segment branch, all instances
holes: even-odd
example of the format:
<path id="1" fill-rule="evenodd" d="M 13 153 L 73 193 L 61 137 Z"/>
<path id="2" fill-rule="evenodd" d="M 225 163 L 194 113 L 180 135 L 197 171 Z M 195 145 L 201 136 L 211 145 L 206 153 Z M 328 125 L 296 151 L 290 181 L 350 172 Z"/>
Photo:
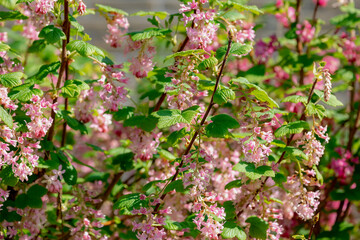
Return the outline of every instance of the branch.
<path id="1" fill-rule="evenodd" d="M 201 127 L 205 122 L 213 106 L 215 105 L 214 100 L 214 96 L 219 85 L 224 68 L 229 54 L 232 42 L 232 35 L 229 30 L 228 34 L 228 38 L 229 38 L 227 50 L 222 63 L 219 73 L 217 77 L 216 82 L 213 93 L 212 94 L 210 102 L 206 111 L 200 123 L 199 127 L 194 134 L 190 142 L 182 156 L 188 155 L 200 131 Z M 182 159 L 177 169 L 170 182 L 170 183 L 175 181 L 184 163 L 184 160 Z M 160 203 L 155 206 L 153 213 L 157 213 L 159 209 L 160 205 Z M 160 198 L 162 201 L 166 197 L 167 193 L 163 193 Z"/>

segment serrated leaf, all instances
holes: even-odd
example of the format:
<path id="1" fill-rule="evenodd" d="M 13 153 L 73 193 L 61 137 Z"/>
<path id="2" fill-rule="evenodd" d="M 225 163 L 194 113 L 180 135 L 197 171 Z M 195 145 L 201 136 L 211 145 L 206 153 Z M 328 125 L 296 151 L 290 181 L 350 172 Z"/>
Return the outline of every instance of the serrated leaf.
<path id="1" fill-rule="evenodd" d="M 178 231 L 183 229 L 182 225 L 181 224 L 181 223 L 169 220 L 166 220 L 165 223 L 164 228 L 168 230 L 173 230 Z"/>
<path id="2" fill-rule="evenodd" d="M 178 57 L 183 57 L 193 55 L 197 55 L 201 54 L 206 53 L 203 49 L 198 49 L 194 50 L 189 50 L 178 52 L 175 53 L 168 56 L 164 59 L 164 63 L 165 62 L 170 59 Z"/>
<path id="3" fill-rule="evenodd" d="M 0 105 L 0 120 L 2 120 L 11 130 L 13 127 L 13 120 L 11 115 Z"/>
<path id="4" fill-rule="evenodd" d="M 197 113 L 197 111 L 187 109 L 182 111 L 178 109 L 169 109 L 165 110 L 161 110 L 156 112 L 151 115 L 157 118 L 158 118 L 158 127 L 161 128 L 169 127 L 178 123 L 185 123 L 190 124 L 192 120 Z"/>
<path id="5" fill-rule="evenodd" d="M 246 223 L 250 223 L 250 228 L 249 230 L 250 236 L 254 238 L 266 240 L 267 236 L 267 229 L 269 228 L 269 224 L 265 221 L 255 216 L 250 216 L 252 217 L 247 218 Z"/>
<path id="6" fill-rule="evenodd" d="M 118 155 L 114 157 L 113 156 L 112 164 L 114 165 L 119 164 L 121 169 L 125 171 L 128 171 L 134 168 L 134 153 L 130 151 L 129 152 L 123 153 Z"/>
<path id="7" fill-rule="evenodd" d="M 237 120 L 226 114 L 220 114 L 211 118 L 212 122 L 206 126 L 206 132 L 207 136 L 217 138 L 221 138 L 225 137 L 230 134 L 229 133 L 228 129 L 233 129 L 241 127 Z"/>
<path id="8" fill-rule="evenodd" d="M 47 42 L 52 44 L 57 42 L 63 39 L 66 39 L 66 35 L 65 34 L 61 29 L 57 28 L 53 25 L 47 25 L 49 26 L 45 26 L 40 32 L 38 36 L 40 38 L 44 38 Z"/>
<path id="9" fill-rule="evenodd" d="M 310 102 L 306 107 L 306 111 L 305 111 L 308 116 L 317 115 L 318 117 L 318 118 L 322 119 L 325 115 L 325 111 L 326 111 L 324 106 L 320 105 L 315 105 L 315 104 Z"/>
<path id="10" fill-rule="evenodd" d="M 232 239 L 236 237 L 237 239 L 242 240 L 246 240 L 246 233 L 238 226 L 234 220 L 230 220 L 232 221 L 228 221 L 222 226 L 224 227 L 222 230 L 221 237 L 225 239 Z"/>
<path id="11" fill-rule="evenodd" d="M 149 116 L 133 116 L 128 119 L 125 120 L 123 125 L 126 127 L 127 126 L 136 126 L 140 128 L 145 131 L 150 132 L 155 128 L 157 123 L 158 123 L 158 119 L 155 117 L 151 115 Z"/>
<path id="12" fill-rule="evenodd" d="M 310 129 L 309 124 L 305 121 L 295 121 L 282 126 L 275 130 L 274 135 L 277 138 L 287 135 L 291 134 L 295 134 L 303 132 L 304 130 L 308 130 Z"/>
<path id="13" fill-rule="evenodd" d="M 232 181 L 227 184 L 226 183 L 225 190 L 229 190 L 233 188 L 238 188 L 242 186 L 243 184 L 241 180 L 236 180 Z"/>
<path id="14" fill-rule="evenodd" d="M 200 70 L 211 69 L 217 65 L 218 63 L 218 62 L 217 58 L 213 57 L 210 57 L 206 59 L 199 64 L 198 67 Z"/>
<path id="15" fill-rule="evenodd" d="M 61 90 L 61 95 L 65 97 L 65 98 L 69 98 L 78 96 L 80 94 L 80 90 L 78 89 L 77 85 L 73 84 L 67 84 L 67 85 L 62 87 Z"/>
<path id="16" fill-rule="evenodd" d="M 60 67 L 61 64 L 60 61 L 56 61 L 58 62 L 53 62 L 53 63 L 41 66 L 39 70 L 35 75 L 34 77 L 39 80 L 41 80 L 48 76 L 50 74 L 55 74 Z"/>
<path id="17" fill-rule="evenodd" d="M 268 103 L 268 106 L 271 108 L 275 108 L 273 107 L 279 108 L 279 107 L 275 100 L 274 100 L 270 97 L 268 95 L 265 91 L 258 86 L 249 82 L 247 79 L 243 78 L 238 78 L 236 79 L 232 79 L 232 82 L 237 83 L 241 86 L 239 87 L 243 87 L 243 85 L 247 86 L 248 88 L 253 89 L 249 94 L 255 96 L 259 101 Z"/>
<path id="18" fill-rule="evenodd" d="M 317 89 L 315 89 L 314 92 L 324 103 L 330 106 L 336 107 L 343 106 L 343 103 L 337 99 L 335 95 L 331 94 L 329 100 L 327 101 L 324 100 L 324 93 L 321 91 Z"/>
<path id="19" fill-rule="evenodd" d="M 95 4 L 95 6 L 99 8 L 99 10 L 104 12 L 111 13 L 116 13 L 126 16 L 128 15 L 128 13 L 120 9 L 115 8 L 108 6 L 100 4 Z"/>
<path id="20" fill-rule="evenodd" d="M 12 89 L 8 95 L 12 100 L 16 100 L 16 99 L 22 102 L 26 102 L 30 100 L 34 95 L 42 96 L 43 94 L 43 92 L 39 89 L 34 88 L 34 85 L 28 84 L 24 84 L 13 88 Z"/>
<path id="21" fill-rule="evenodd" d="M 21 78 L 23 77 L 23 73 L 19 72 L 11 72 L 13 73 L 8 73 L 0 75 L 0 80 L 2 85 L 8 88 L 12 88 L 18 86 L 22 84 Z"/>
<path id="22" fill-rule="evenodd" d="M 18 20 L 23 20 L 28 19 L 28 17 L 22 14 L 18 11 L 0 11 L 0 21 Z"/>
<path id="23" fill-rule="evenodd" d="M 10 48 L 10 46 L 4 43 L 0 42 L 0 52 L 9 50 Z"/>
<path id="24" fill-rule="evenodd" d="M 169 146 L 174 146 L 179 140 L 187 135 L 187 132 L 185 128 L 180 129 L 182 130 L 175 131 L 170 134 L 167 139 L 167 144 L 171 145 Z"/>
<path id="25" fill-rule="evenodd" d="M 134 205 L 138 204 L 140 201 L 140 193 L 131 193 L 133 194 L 128 194 L 121 197 L 116 201 L 113 207 L 115 209 L 121 209 L 125 208 L 130 210 L 132 209 Z"/>
<path id="26" fill-rule="evenodd" d="M 168 29 L 149 28 L 142 31 L 128 33 L 133 41 L 140 41 L 152 38 L 152 37 L 163 36 L 169 33 L 171 33 L 171 31 L 172 30 Z"/>
<path id="27" fill-rule="evenodd" d="M 226 103 L 230 100 L 235 100 L 236 95 L 234 91 L 228 88 L 222 87 L 219 90 L 218 88 L 214 95 L 214 103 L 216 103 L 220 105 Z"/>
<path id="28" fill-rule="evenodd" d="M 185 191 L 182 180 L 176 180 L 167 185 L 164 191 L 164 195 L 165 194 L 171 191 L 176 190 L 174 191 L 179 192 L 181 193 Z"/>
<path id="29" fill-rule="evenodd" d="M 293 96 L 288 96 L 281 100 L 281 102 L 285 102 L 298 103 L 300 102 L 306 104 L 307 102 L 307 97 L 303 96 L 295 95 L 291 95 Z"/>
<path id="30" fill-rule="evenodd" d="M 124 107 L 126 108 L 119 109 L 117 112 L 113 113 L 114 120 L 116 121 L 120 121 L 128 119 L 133 116 L 135 108 L 131 107 Z"/>
<path id="31" fill-rule="evenodd" d="M 248 6 L 249 5 L 244 5 L 240 3 L 233 1 L 228 1 L 227 4 L 231 6 L 240 12 L 245 11 L 249 11 L 257 15 L 262 14 L 263 14 L 263 11 L 258 8 L 258 7 L 254 5 Z"/>
<path id="32" fill-rule="evenodd" d="M 231 46 L 229 53 L 231 56 L 231 54 L 236 55 L 245 55 L 249 53 L 253 47 L 252 46 L 252 45 L 247 44 L 233 43 Z M 227 51 L 227 46 L 223 46 L 219 48 L 216 51 L 215 57 L 219 60 L 221 60 L 225 55 Z"/>
<path id="33" fill-rule="evenodd" d="M 3 166 L 0 172 L 0 183 L 6 185 L 13 187 L 17 184 L 19 179 L 16 177 L 15 177 L 11 166 Z"/>
<path id="34" fill-rule="evenodd" d="M 167 17 L 168 13 L 163 11 L 155 11 L 157 12 L 151 11 L 139 11 L 130 15 L 131 16 L 156 16 L 160 18 L 161 19 L 165 19 Z"/>
<path id="35" fill-rule="evenodd" d="M 39 52 L 45 48 L 46 46 L 47 45 L 45 40 L 43 39 L 39 39 L 41 40 L 37 40 L 33 41 L 32 45 L 29 47 L 28 52 L 31 53 Z"/>
<path id="36" fill-rule="evenodd" d="M 234 166 L 233 169 L 233 170 L 245 173 L 246 176 L 252 180 L 255 180 L 262 177 L 262 176 L 271 177 L 275 177 L 275 173 L 271 168 L 270 166 L 265 165 L 257 167 L 252 163 L 246 162 L 240 162 Z"/>
<path id="37" fill-rule="evenodd" d="M 96 55 L 103 57 L 105 57 L 105 55 L 102 50 L 101 50 L 97 47 L 87 42 L 85 42 L 81 40 L 76 40 L 69 42 L 66 47 L 69 51 L 75 51 L 79 53 L 81 55 L 85 57 Z"/>
<path id="38" fill-rule="evenodd" d="M 296 157 L 300 157 L 304 159 L 308 159 L 307 155 L 301 150 L 297 148 L 289 146 L 288 146 L 283 149 L 287 153 L 286 157 L 288 156 L 292 157 L 296 159 Z"/>

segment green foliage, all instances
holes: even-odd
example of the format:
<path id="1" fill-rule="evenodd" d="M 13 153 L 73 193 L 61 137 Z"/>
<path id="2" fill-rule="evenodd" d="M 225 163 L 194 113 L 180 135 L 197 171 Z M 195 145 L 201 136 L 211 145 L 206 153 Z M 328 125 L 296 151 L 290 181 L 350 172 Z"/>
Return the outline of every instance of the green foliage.
<path id="1" fill-rule="evenodd" d="M 310 102 L 306 107 L 306 114 L 310 116 L 312 116 L 314 115 L 321 119 L 326 115 L 325 111 L 326 111 L 324 106 L 316 104 Z"/>
<path id="2" fill-rule="evenodd" d="M 269 228 L 269 224 L 265 221 L 255 216 L 250 216 L 252 217 L 247 218 L 246 222 L 249 223 L 250 223 L 250 227 L 249 232 L 251 237 L 259 239 L 263 239 L 263 240 L 267 239 L 267 229 Z"/>
<path id="3" fill-rule="evenodd" d="M 227 184 L 226 183 L 225 189 L 228 190 L 229 190 L 233 188 L 237 188 L 242 186 L 243 184 L 241 180 L 236 180 L 232 181 Z"/>
<path id="4" fill-rule="evenodd" d="M 235 0 L 230 0 L 226 2 L 229 7 L 232 7 L 238 11 L 240 12 L 244 11 L 248 11 L 254 14 L 258 15 L 263 13 L 264 12 L 257 7 L 258 6 L 252 5 L 250 6 L 242 4 Z"/>
<path id="5" fill-rule="evenodd" d="M 230 116 L 226 114 L 220 114 L 215 116 L 211 117 L 211 123 L 206 126 L 206 135 L 209 137 L 219 138 L 223 138 L 228 136 L 232 134 L 229 133 L 229 129 L 233 129 L 241 127 L 237 120 Z"/>
<path id="6" fill-rule="evenodd" d="M 95 6 L 99 8 L 99 11 L 107 13 L 118 14 L 126 16 L 129 14 L 124 11 L 120 9 L 115 8 L 108 6 L 107 6 L 100 4 L 95 4 Z"/>
<path id="7" fill-rule="evenodd" d="M 66 47 L 68 51 L 75 51 L 82 56 L 86 57 L 93 56 L 98 56 L 105 57 L 105 56 L 102 50 L 101 50 L 97 47 L 87 42 L 80 40 L 74 40 L 70 42 L 69 42 Z"/>
<path id="8" fill-rule="evenodd" d="M 2 120 L 11 130 L 13 127 L 13 120 L 11 115 L 0 105 L 0 120 Z"/>
<path id="9" fill-rule="evenodd" d="M 18 11 L 0 11 L 0 21 L 18 20 L 21 20 L 28 19 L 28 17 L 22 14 Z"/>
<path id="10" fill-rule="evenodd" d="M 178 57 L 182 57 L 194 55 L 199 55 L 204 53 L 206 52 L 202 49 L 198 49 L 194 50 L 189 50 L 178 52 L 175 53 L 168 56 L 164 59 L 164 63 L 165 62 L 170 59 Z"/>
<path id="11" fill-rule="evenodd" d="M 9 73 L 0 75 L 0 81 L 3 86 L 8 88 L 12 88 L 18 86 L 22 84 L 21 78 L 22 78 L 24 74 L 20 72 L 11 72 L 13 73 Z"/>
<path id="12" fill-rule="evenodd" d="M 232 79 L 232 82 L 239 84 L 241 88 L 244 85 L 251 89 L 250 95 L 252 95 L 260 101 L 262 102 L 266 102 L 270 108 L 279 108 L 279 107 L 275 100 L 274 100 L 270 97 L 268 95 L 265 91 L 258 86 L 249 82 L 247 79 L 243 78 L 239 78 L 235 79 Z"/>
<path id="13" fill-rule="evenodd" d="M 0 179 L 1 179 L 0 183 L 13 187 L 18 183 L 18 178 L 14 176 L 14 174 L 11 166 L 5 166 L 1 169 L 0 174 Z"/>
<path id="14" fill-rule="evenodd" d="M 196 115 L 198 112 L 199 108 L 198 106 L 194 106 L 194 107 L 189 108 L 182 111 L 177 109 L 173 109 L 161 110 L 156 112 L 151 115 L 157 118 L 158 118 L 158 127 L 161 128 L 169 127 L 178 123 L 185 123 L 190 124 L 192 120 Z"/>
<path id="15" fill-rule="evenodd" d="M 220 86 L 217 90 L 214 95 L 214 103 L 221 104 L 219 105 L 226 103 L 230 100 L 235 100 L 236 96 L 235 92 L 232 90 L 224 86 Z"/>
<path id="16" fill-rule="evenodd" d="M 164 195 L 165 194 L 171 191 L 176 190 L 174 191 L 182 193 L 185 192 L 185 191 L 182 180 L 176 180 L 167 185 L 164 191 Z"/>
<path id="17" fill-rule="evenodd" d="M 130 194 L 124 195 L 118 199 L 115 203 L 113 207 L 115 209 L 126 209 L 130 211 L 140 204 L 141 202 L 139 193 L 134 193 Z"/>
<path id="18" fill-rule="evenodd" d="M 252 180 L 255 180 L 262 177 L 262 176 L 271 177 L 275 177 L 275 173 L 270 166 L 263 165 L 263 166 L 256 167 L 253 163 L 245 162 L 240 162 L 234 166 L 233 169 L 234 171 L 238 171 L 242 173 L 245 173 L 246 176 Z"/>
<path id="19" fill-rule="evenodd" d="M 45 195 L 48 191 L 45 187 L 35 184 L 29 188 L 26 194 L 25 193 L 21 194 L 16 198 L 15 203 L 16 207 L 23 209 L 28 206 L 32 208 L 41 208 L 43 207 L 43 203 L 41 199 L 41 197 Z"/>
<path id="20" fill-rule="evenodd" d="M 217 58 L 213 57 L 210 57 L 206 59 L 199 64 L 198 67 L 200 70 L 211 69 L 217 65 L 218 63 L 218 62 Z"/>
<path id="21" fill-rule="evenodd" d="M 292 96 L 285 97 L 285 98 L 280 101 L 282 102 L 286 102 L 297 103 L 302 102 L 300 103 L 306 104 L 307 102 L 307 97 L 298 95 L 290 95 Z"/>
<path id="22" fill-rule="evenodd" d="M 245 55 L 251 51 L 253 47 L 252 45 L 247 44 L 233 43 L 231 46 L 229 53 L 231 55 Z M 216 51 L 215 57 L 219 60 L 221 60 L 225 55 L 227 50 L 227 46 L 223 46 L 219 48 Z"/>
<path id="23" fill-rule="evenodd" d="M 7 95 L 13 100 L 18 100 L 21 102 L 26 102 L 30 100 L 33 96 L 34 95 L 42 96 L 43 94 L 43 93 L 40 89 L 36 88 L 34 88 L 34 84 L 30 83 L 25 83 L 23 84 L 18 86 L 11 89 L 10 93 Z"/>
<path id="24" fill-rule="evenodd" d="M 305 121 L 296 121 L 287 124 L 280 127 L 274 132 L 274 136 L 278 138 L 279 137 L 280 137 L 292 134 L 300 133 L 304 131 L 304 130 L 308 130 L 310 129 L 309 124 Z"/>
<path id="25" fill-rule="evenodd" d="M 39 38 L 44 38 L 48 43 L 52 44 L 56 43 L 61 40 L 66 39 L 66 35 L 65 34 L 61 29 L 57 28 L 53 25 L 50 25 L 46 26 L 41 30 L 39 34 Z"/>
<path id="26" fill-rule="evenodd" d="M 235 238 L 241 240 L 246 240 L 246 238 L 247 238 L 245 233 L 236 223 L 236 221 L 227 221 L 224 225 L 224 227 L 221 234 L 221 237 L 225 239 L 231 239 Z"/>
<path id="27" fill-rule="evenodd" d="M 167 17 L 168 13 L 164 11 L 155 11 L 157 12 L 151 11 L 139 11 L 130 15 L 131 16 L 155 16 L 160 18 L 161 19 L 165 19 Z"/>
<path id="28" fill-rule="evenodd" d="M 133 41 L 141 41 L 155 37 L 165 36 L 166 35 L 172 32 L 171 31 L 170 29 L 169 29 L 148 28 L 146 30 L 128 33 Z"/>
<path id="29" fill-rule="evenodd" d="M 179 140 L 187 135 L 188 133 L 185 128 L 180 129 L 182 130 L 175 131 L 170 134 L 167 139 L 167 144 L 170 144 L 168 145 L 173 146 L 178 143 Z"/>
<path id="30" fill-rule="evenodd" d="M 158 119 L 155 117 L 151 115 L 149 116 L 133 116 L 125 120 L 123 125 L 126 127 L 127 126 L 135 126 L 142 129 L 143 130 L 149 132 L 153 130 L 158 122 Z"/>
<path id="31" fill-rule="evenodd" d="M 129 170 L 133 169 L 134 166 L 133 161 L 134 157 L 134 153 L 128 150 L 128 151 L 125 152 L 117 155 L 114 158 L 113 156 L 112 164 L 115 165 L 119 164 L 120 168 L 125 171 L 129 171 Z"/>

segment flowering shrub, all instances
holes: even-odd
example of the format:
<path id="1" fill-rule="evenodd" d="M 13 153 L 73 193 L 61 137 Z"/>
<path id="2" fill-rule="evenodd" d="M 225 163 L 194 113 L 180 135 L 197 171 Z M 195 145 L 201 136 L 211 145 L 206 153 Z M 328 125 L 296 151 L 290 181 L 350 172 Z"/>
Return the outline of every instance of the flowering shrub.
<path id="1" fill-rule="evenodd" d="M 327 0 L 313 0 L 314 11 L 311 19 L 301 19 L 302 0 L 278 0 L 262 7 L 246 5 L 246 0 L 181 0 L 178 13 L 140 11 L 131 15 L 146 17 L 152 27 L 139 32 L 129 32 L 128 12 L 98 3 L 94 9 L 87 8 L 85 0 L 6 0 L 0 2 L 7 9 L 0 14 L 0 239 L 254 239 L 358 239 L 360 187 L 360 140 L 356 132 L 360 126 L 360 48 L 359 29 L 360 9 L 356 9 L 353 1 L 339 0 L 331 6 Z M 103 38 L 106 43 L 124 54 L 123 62 L 114 62 L 105 51 L 91 44 L 91 38 L 77 19 L 89 14 L 99 14 L 105 18 L 107 34 Z M 283 28 L 285 35 L 273 35 L 261 39 L 255 36 L 263 16 L 274 17 Z M 318 9 L 336 7 L 342 14 L 332 17 L 328 26 L 317 15 Z M 135 89 L 130 87 L 130 82 L 137 82 Z"/>

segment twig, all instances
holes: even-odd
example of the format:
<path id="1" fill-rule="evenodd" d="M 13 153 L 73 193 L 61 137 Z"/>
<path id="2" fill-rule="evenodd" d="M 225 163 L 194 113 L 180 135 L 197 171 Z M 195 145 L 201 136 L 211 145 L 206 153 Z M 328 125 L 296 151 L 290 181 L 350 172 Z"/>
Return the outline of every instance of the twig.
<path id="1" fill-rule="evenodd" d="M 190 141 L 190 142 L 182 156 L 188 155 L 199 133 L 201 127 L 205 122 L 213 106 L 215 105 L 214 100 L 214 96 L 219 85 L 221 78 L 222 73 L 224 69 L 230 50 L 232 42 L 232 37 L 233 37 L 230 31 L 228 33 L 228 38 L 229 38 L 227 50 L 222 63 L 219 73 L 217 77 L 216 82 L 213 93 L 212 94 L 210 102 L 206 111 L 200 123 L 199 129 L 196 130 L 193 136 Z M 170 182 L 170 183 L 175 181 L 184 163 L 184 160 L 182 159 L 177 169 Z M 153 213 L 157 213 L 159 209 L 160 205 L 160 203 L 155 206 Z M 162 201 L 166 197 L 167 193 L 163 193 L 160 198 Z"/>

